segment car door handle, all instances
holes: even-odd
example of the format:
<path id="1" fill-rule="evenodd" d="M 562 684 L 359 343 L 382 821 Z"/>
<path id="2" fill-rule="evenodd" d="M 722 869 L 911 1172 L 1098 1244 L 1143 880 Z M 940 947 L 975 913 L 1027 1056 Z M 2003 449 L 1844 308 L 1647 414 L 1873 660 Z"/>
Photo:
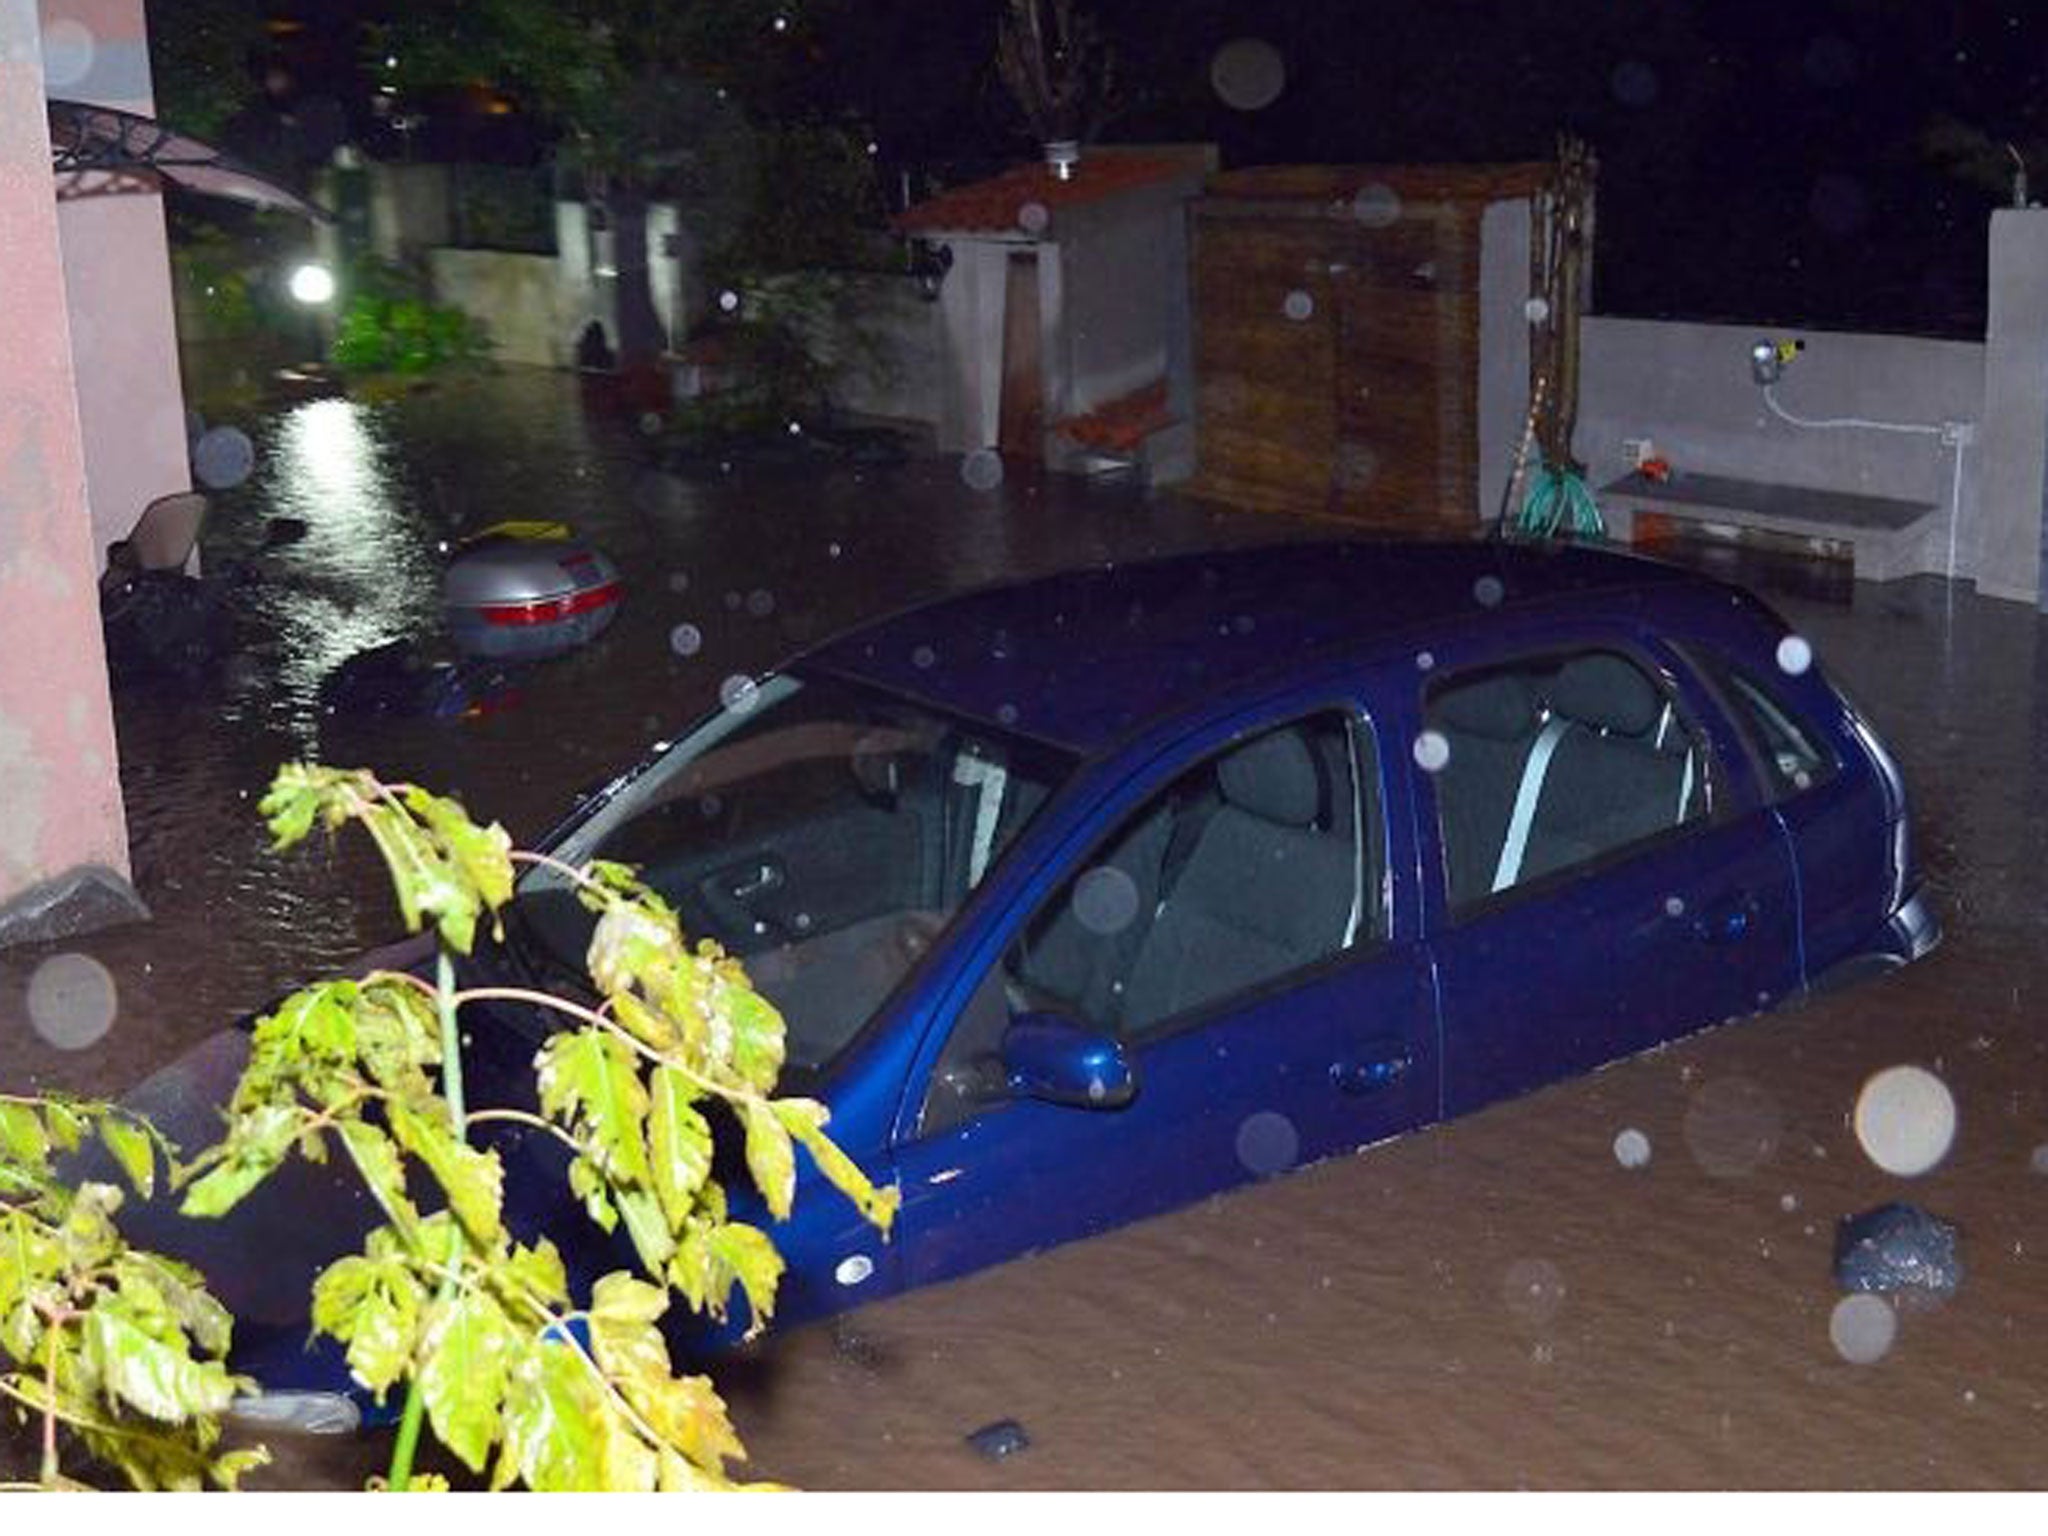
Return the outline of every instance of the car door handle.
<path id="1" fill-rule="evenodd" d="M 782 870 L 778 864 L 764 859 L 747 872 L 728 876 L 728 891 L 736 899 L 745 901 L 780 887 L 783 882 Z"/>
<path id="2" fill-rule="evenodd" d="M 1331 1068 L 1331 1081 L 1340 1091 L 1352 1095 L 1362 1095 L 1391 1086 L 1405 1076 L 1413 1063 L 1412 1053 L 1405 1047 L 1390 1044 L 1362 1059 L 1336 1062 Z"/>
<path id="3" fill-rule="evenodd" d="M 1690 923 L 1690 934 L 1700 942 L 1717 945 L 1731 944 L 1742 940 L 1748 933 L 1757 914 L 1757 904 L 1754 897 L 1746 892 L 1713 903 L 1692 917 Z"/>

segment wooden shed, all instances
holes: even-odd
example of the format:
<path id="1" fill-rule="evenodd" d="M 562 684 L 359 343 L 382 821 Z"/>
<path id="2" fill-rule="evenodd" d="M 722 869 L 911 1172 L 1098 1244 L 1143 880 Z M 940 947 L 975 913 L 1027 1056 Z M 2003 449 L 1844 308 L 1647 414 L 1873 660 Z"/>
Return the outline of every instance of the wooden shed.
<path id="1" fill-rule="evenodd" d="M 1518 443 L 1527 402 L 1530 209 L 1554 172 L 1547 163 L 1430 167 L 1318 166 L 1250 169 L 1214 175 L 1191 210 L 1199 467 L 1191 491 L 1245 506 L 1330 515 L 1378 527 L 1424 533 L 1469 531 L 1490 511 Z"/>

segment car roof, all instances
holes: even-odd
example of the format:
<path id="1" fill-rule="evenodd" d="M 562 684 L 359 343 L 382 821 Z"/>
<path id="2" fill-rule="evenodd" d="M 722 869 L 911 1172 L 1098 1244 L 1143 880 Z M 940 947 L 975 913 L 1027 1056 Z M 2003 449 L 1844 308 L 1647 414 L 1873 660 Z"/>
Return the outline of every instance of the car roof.
<path id="1" fill-rule="evenodd" d="M 1416 635 L 1447 637 L 1499 606 L 1588 599 L 1680 583 L 1715 584 L 1663 564 L 1591 548 L 1478 540 L 1432 542 L 1346 541 L 1278 544 L 1109 564 L 945 598 L 852 631 L 808 652 L 795 669 L 852 677 L 1094 756 L 1157 720 L 1220 693 L 1254 685 L 1322 657 Z"/>

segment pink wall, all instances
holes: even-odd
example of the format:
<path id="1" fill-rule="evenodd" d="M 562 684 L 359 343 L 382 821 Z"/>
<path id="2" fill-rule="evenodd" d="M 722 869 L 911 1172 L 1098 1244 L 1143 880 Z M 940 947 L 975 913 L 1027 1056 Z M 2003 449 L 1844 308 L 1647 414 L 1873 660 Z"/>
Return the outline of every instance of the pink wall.
<path id="1" fill-rule="evenodd" d="M 95 557 L 103 565 L 105 545 L 125 535 L 149 500 L 190 486 L 168 253 L 161 196 L 126 185 L 110 190 L 99 177 L 59 188 L 59 218 Z M 47 94 L 147 114 L 153 109 L 142 0 L 39 0 Z"/>
<path id="2" fill-rule="evenodd" d="M 86 456 L 81 430 L 56 201 L 53 197 L 36 18 L 24 5 L 0 3 L 0 296 L 0 900 L 82 862 L 127 870 L 127 846 L 96 591 L 97 558 L 88 518 Z"/>

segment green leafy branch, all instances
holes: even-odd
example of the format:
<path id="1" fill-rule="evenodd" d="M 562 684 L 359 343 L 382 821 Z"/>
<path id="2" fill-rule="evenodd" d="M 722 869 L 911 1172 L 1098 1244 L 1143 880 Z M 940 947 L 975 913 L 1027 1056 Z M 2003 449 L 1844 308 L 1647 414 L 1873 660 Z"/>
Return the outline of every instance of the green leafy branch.
<path id="1" fill-rule="evenodd" d="M 403 1381 L 407 1390 L 388 1485 L 405 1489 L 422 1420 L 459 1460 L 500 1487 L 657 1489 L 730 1486 L 724 1464 L 745 1454 L 709 1381 L 675 1374 L 657 1324 L 675 1292 L 694 1310 L 722 1320 L 738 1290 L 756 1330 L 772 1317 L 783 1263 L 766 1231 L 730 1218 L 725 1190 L 712 1175 L 712 1110 L 733 1114 L 743 1128 L 746 1166 L 775 1220 L 790 1214 L 800 1144 L 824 1178 L 885 1233 L 896 1214 L 897 1191 L 876 1188 L 826 1134 L 827 1109 L 813 1100 L 772 1096 L 784 1059 L 783 1020 L 716 944 L 687 945 L 673 910 L 622 865 L 553 866 L 597 916 L 586 962 L 599 1006 L 517 987 L 456 988 L 451 953 L 468 953 L 480 923 L 511 899 L 515 857 L 502 827 L 478 828 L 456 802 L 358 770 L 287 765 L 261 805 L 279 847 L 356 822 L 368 831 L 386 862 L 409 927 L 434 926 L 439 942 L 435 982 L 391 971 L 302 989 L 258 1023 L 221 1142 L 197 1158 L 183 1210 L 198 1217 L 225 1215 L 292 1154 L 324 1162 L 336 1141 L 386 1217 L 361 1250 L 330 1267 L 314 1283 L 313 1326 L 343 1343 L 353 1376 L 379 1399 Z M 521 1124 L 565 1145 L 569 1189 L 605 1232 L 623 1226 L 646 1277 L 614 1273 L 597 1280 L 588 1306 L 574 1309 L 552 1244 L 518 1245 L 503 1224 L 503 1167 L 497 1150 L 472 1145 L 469 1127 L 483 1120 Z M 545 1008 L 565 1021 L 535 1056 L 537 1114 L 511 1107 L 466 1111 L 457 1020 L 466 1004 L 495 1001 Z M 411 1195 L 410 1164 L 446 1203 L 424 1214 Z"/>
<path id="2" fill-rule="evenodd" d="M 67 1181 L 59 1164 L 96 1140 L 137 1195 L 147 1200 L 155 1189 L 158 1159 L 175 1169 L 175 1150 L 143 1119 L 104 1102 L 0 1095 L 0 1367 L 0 1395 L 20 1420 L 40 1423 L 40 1467 L 36 1483 L 7 1485 L 54 1489 L 80 1486 L 62 1470 L 60 1426 L 139 1489 L 193 1490 L 208 1482 L 232 1489 L 242 1473 L 268 1459 L 260 1449 L 220 1450 L 221 1418 L 236 1394 L 251 1385 L 226 1371 L 232 1320 L 195 1271 L 172 1259 L 127 1245 L 115 1222 L 124 1192 L 112 1183 Z"/>

